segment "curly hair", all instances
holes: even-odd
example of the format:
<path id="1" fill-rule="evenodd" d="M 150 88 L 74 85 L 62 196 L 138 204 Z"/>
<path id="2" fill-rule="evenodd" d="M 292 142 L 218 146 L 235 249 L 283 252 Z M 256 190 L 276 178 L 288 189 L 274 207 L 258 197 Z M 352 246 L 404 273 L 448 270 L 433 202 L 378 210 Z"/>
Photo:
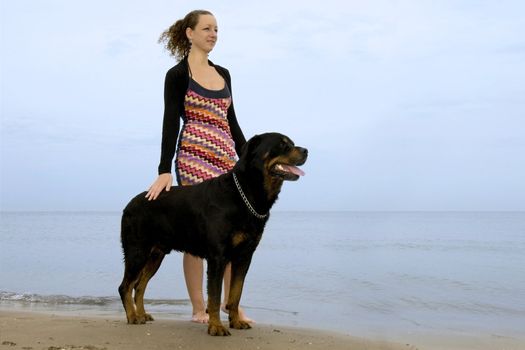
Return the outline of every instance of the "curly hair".
<path id="1" fill-rule="evenodd" d="M 186 56 L 187 56 L 191 47 L 191 44 L 186 35 L 186 29 L 188 28 L 195 29 L 200 15 L 213 15 L 210 11 L 204 10 L 194 10 L 186 15 L 183 19 L 178 20 L 165 31 L 161 35 L 158 41 L 160 43 L 164 43 L 165 47 L 170 53 L 173 56 L 180 60 Z"/>

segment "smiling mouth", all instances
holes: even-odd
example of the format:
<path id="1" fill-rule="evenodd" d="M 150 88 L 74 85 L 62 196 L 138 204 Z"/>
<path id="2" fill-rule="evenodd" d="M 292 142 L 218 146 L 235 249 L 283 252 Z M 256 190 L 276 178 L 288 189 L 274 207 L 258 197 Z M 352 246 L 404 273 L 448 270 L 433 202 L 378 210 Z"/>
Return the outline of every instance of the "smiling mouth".
<path id="1" fill-rule="evenodd" d="M 304 171 L 303 171 L 299 168 L 297 166 L 288 164 L 278 163 L 272 167 L 272 172 L 273 174 L 282 178 L 286 180 L 296 180 L 300 177 L 305 175 Z"/>

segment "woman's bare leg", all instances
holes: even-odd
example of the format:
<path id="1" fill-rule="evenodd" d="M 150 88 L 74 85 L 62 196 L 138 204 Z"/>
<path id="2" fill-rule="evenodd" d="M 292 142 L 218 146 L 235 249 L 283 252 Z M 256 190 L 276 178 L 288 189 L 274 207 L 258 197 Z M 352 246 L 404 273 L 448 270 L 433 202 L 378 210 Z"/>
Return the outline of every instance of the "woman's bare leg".
<path id="1" fill-rule="evenodd" d="M 185 253 L 183 259 L 183 266 L 185 279 L 188 292 L 192 306 L 192 322 L 201 323 L 208 323 L 209 317 L 206 311 L 206 305 L 204 300 L 202 284 L 203 286 L 203 273 L 204 275 L 203 259 L 190 255 L 192 254 Z"/>

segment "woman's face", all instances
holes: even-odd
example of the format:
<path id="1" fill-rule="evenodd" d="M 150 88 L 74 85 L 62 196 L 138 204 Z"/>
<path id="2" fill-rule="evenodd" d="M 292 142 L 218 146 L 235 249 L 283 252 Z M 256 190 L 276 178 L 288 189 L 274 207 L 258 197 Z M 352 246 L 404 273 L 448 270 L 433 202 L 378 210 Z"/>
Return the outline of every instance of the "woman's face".
<path id="1" fill-rule="evenodd" d="M 200 15 L 198 22 L 194 29 L 188 28 L 186 33 L 188 37 L 191 41 L 193 46 L 207 53 L 211 52 L 215 45 L 217 40 L 218 29 L 216 20 L 214 16 L 210 15 Z"/>

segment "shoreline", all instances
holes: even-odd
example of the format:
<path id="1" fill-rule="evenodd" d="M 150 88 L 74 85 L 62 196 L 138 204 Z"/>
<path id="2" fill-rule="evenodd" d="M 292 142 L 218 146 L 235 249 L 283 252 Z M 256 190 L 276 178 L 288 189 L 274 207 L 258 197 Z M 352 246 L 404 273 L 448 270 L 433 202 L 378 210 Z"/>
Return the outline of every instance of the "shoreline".
<path id="1" fill-rule="evenodd" d="M 208 335 L 206 326 L 188 321 L 161 319 L 142 325 L 128 325 L 123 318 L 115 314 L 105 315 L 97 315 L 90 313 L 84 315 L 67 312 L 58 312 L 10 309 L 4 305 L 0 310 L 0 350 L 9 349 L 35 350 L 39 349 L 52 350 L 101 350 L 124 349 L 128 350 L 151 349 L 204 349 L 211 348 L 215 350 L 248 349 L 265 349 L 269 350 L 296 349 L 323 350 L 327 349 L 356 350 L 360 349 L 375 350 L 479 350 L 498 349 L 517 350 L 525 348 L 525 336 L 512 337 L 493 334 L 424 333 L 399 334 L 388 339 L 379 339 L 324 330 L 256 323 L 251 330 L 231 330 L 232 337 L 213 337 Z"/>

